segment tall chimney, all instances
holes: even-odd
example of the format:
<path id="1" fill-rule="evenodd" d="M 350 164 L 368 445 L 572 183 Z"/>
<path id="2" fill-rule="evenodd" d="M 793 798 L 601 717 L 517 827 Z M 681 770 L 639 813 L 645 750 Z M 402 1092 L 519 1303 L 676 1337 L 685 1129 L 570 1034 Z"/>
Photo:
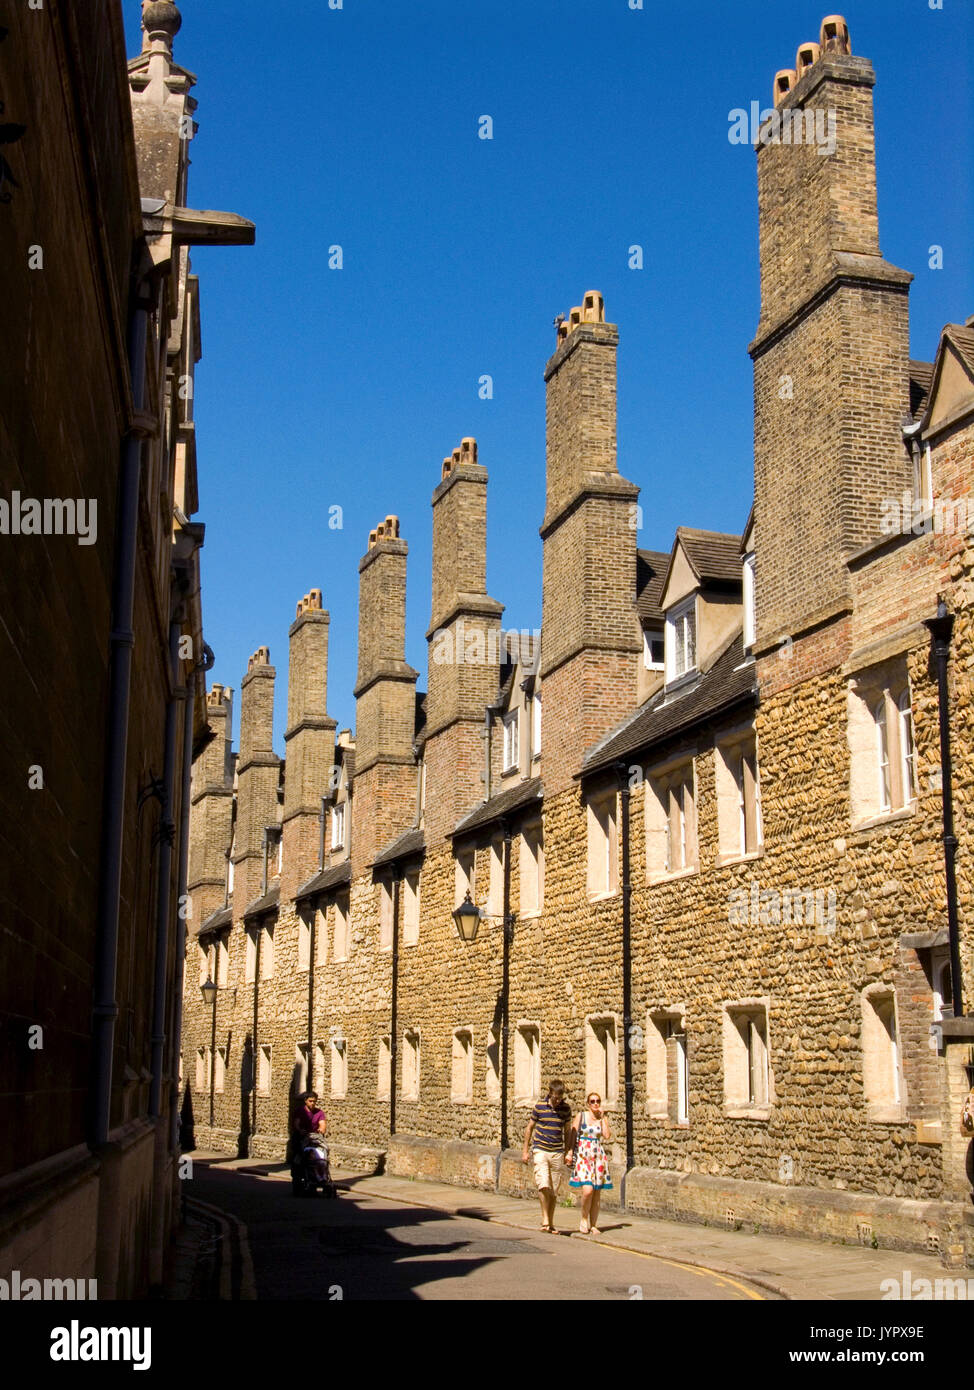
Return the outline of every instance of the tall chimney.
<path id="1" fill-rule="evenodd" d="M 635 707 L 641 638 L 635 605 L 638 488 L 619 474 L 616 461 L 616 374 L 617 326 L 605 322 L 604 301 L 598 291 L 589 291 L 558 328 L 558 348 L 547 364 L 547 504 L 543 528 L 542 707 L 542 769 L 546 798 L 569 787 L 586 750 Z"/>
<path id="2" fill-rule="evenodd" d="M 356 758 L 352 808 L 352 874 L 356 877 L 393 838 L 410 827 L 415 818 L 415 759 L 413 748 L 416 723 L 416 671 L 405 662 L 405 630 L 407 543 L 399 535 L 399 518 L 390 515 L 370 534 L 368 550 L 360 562 L 358 681 L 354 692 L 356 700 Z"/>
<path id="3" fill-rule="evenodd" d="M 289 900 L 318 867 L 321 798 L 329 792 L 329 778 L 334 759 L 336 721 L 327 716 L 327 680 L 329 613 L 322 608 L 322 592 L 315 588 L 298 603 L 296 618 L 289 631 L 290 647 L 283 824 L 281 899 Z"/>
<path id="4" fill-rule="evenodd" d="M 281 763 L 272 750 L 275 668 L 270 665 L 268 647 L 260 647 L 249 660 L 248 669 L 241 683 L 241 710 L 240 745 L 237 769 L 237 822 L 234 861 L 234 918 L 240 920 L 246 907 L 260 895 L 262 885 L 265 829 L 277 822 L 277 795 Z"/>
<path id="5" fill-rule="evenodd" d="M 188 886 L 192 901 L 192 922 L 197 929 L 212 912 L 223 906 L 226 893 L 227 857 L 232 835 L 233 791 L 230 752 L 232 729 L 232 691 L 216 683 L 208 692 L 206 697 L 207 719 L 213 736 L 194 763 L 191 792 L 190 851 Z"/>
<path id="6" fill-rule="evenodd" d="M 757 148 L 762 314 L 751 352 L 755 383 L 755 535 L 758 652 L 840 616 L 850 606 L 848 555 L 881 533 L 882 501 L 909 488 L 908 458 L 900 428 L 909 400 L 908 288 L 912 276 L 884 261 L 879 247 L 871 63 L 852 54 L 846 22 L 834 14 L 823 21 L 818 41 L 801 44 L 794 69 L 778 73 L 774 88 L 775 108 L 765 121 Z"/>
<path id="7" fill-rule="evenodd" d="M 433 494 L 432 614 L 427 638 L 429 645 L 427 716 L 424 756 L 426 777 L 425 826 L 429 842 L 439 842 L 483 796 L 483 723 L 485 706 L 497 696 L 500 655 L 500 621 L 504 607 L 486 593 L 486 518 L 487 470 L 478 461 L 476 440 L 468 437 L 443 461 L 441 479 Z"/>

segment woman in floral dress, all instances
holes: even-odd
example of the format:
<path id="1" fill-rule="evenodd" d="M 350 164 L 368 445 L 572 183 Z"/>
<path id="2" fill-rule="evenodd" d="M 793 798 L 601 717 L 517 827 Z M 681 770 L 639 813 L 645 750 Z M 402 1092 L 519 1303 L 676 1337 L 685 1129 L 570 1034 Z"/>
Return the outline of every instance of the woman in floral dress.
<path id="1" fill-rule="evenodd" d="M 599 1234 L 598 1219 L 602 1191 L 612 1187 L 611 1178 L 605 1144 L 611 1137 L 607 1118 L 603 1115 L 601 1097 L 593 1091 L 587 1098 L 587 1109 L 580 1111 L 575 1121 L 575 1134 L 577 1138 L 570 1182 L 570 1187 L 582 1189 L 582 1213 L 579 1230 L 583 1234 Z M 565 1161 L 572 1161 L 570 1153 Z"/>

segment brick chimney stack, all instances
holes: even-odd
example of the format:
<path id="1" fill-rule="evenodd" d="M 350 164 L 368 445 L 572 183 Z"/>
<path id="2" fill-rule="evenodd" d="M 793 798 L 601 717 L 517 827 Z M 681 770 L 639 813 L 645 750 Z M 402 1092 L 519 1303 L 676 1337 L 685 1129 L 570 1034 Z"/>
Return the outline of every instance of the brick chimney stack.
<path id="1" fill-rule="evenodd" d="M 196 760 L 193 769 L 191 796 L 192 809 L 188 887 L 192 900 L 192 923 L 197 928 L 213 912 L 223 906 L 226 893 L 227 863 L 226 854 L 231 842 L 233 809 L 231 741 L 232 735 L 232 691 L 216 683 L 206 695 L 207 717 L 213 736 Z"/>
<path id="2" fill-rule="evenodd" d="M 880 534 L 882 499 L 899 496 L 911 483 L 900 427 L 909 402 L 908 288 L 912 276 L 884 261 L 879 247 L 871 63 L 852 54 L 848 28 L 842 16 L 830 15 L 823 22 L 818 41 L 800 45 L 794 67 L 776 73 L 773 90 L 775 104 L 757 146 L 762 318 L 750 350 L 755 374 L 755 530 L 758 652 L 842 613 L 850 598 L 846 556 Z"/>
<path id="3" fill-rule="evenodd" d="M 548 797 L 570 786 L 585 751 L 635 706 L 641 637 L 635 608 L 638 488 L 619 474 L 616 461 L 616 374 L 617 326 L 605 322 L 603 297 L 591 290 L 558 326 L 558 345 L 545 370 L 547 389 L 547 503 L 543 526 L 542 711 L 542 773 Z"/>
<path id="4" fill-rule="evenodd" d="M 483 723 L 485 706 L 497 697 L 500 656 L 500 620 L 504 607 L 486 593 L 486 511 L 488 472 L 478 461 L 476 440 L 467 437 L 443 462 L 441 480 L 432 495 L 433 523 L 432 608 L 428 639 L 429 651 L 426 738 L 425 742 L 426 794 L 425 825 L 429 842 L 440 841 L 460 818 L 483 798 Z"/>
<path id="5" fill-rule="evenodd" d="M 283 845 L 281 887 L 282 900 L 293 898 L 295 892 L 317 870 L 319 857 L 321 797 L 329 793 L 329 775 L 334 762 L 336 721 L 327 716 L 327 669 L 330 614 L 322 608 L 322 592 L 315 588 L 298 603 L 296 618 L 289 631 L 290 648 L 283 825 Z"/>
<path id="6" fill-rule="evenodd" d="M 262 884 L 265 828 L 277 823 L 277 794 L 280 772 L 280 761 L 273 751 L 273 725 L 275 668 L 270 665 L 268 647 L 260 647 L 249 660 L 248 669 L 241 683 L 240 743 L 237 770 L 237 823 L 234 862 L 234 917 L 240 920 L 246 907 L 260 895 Z"/>
<path id="7" fill-rule="evenodd" d="M 356 763 L 352 812 L 352 873 L 357 876 L 387 844 L 414 822 L 416 773 L 413 746 L 415 730 L 415 690 L 418 674 L 405 660 L 405 634 L 407 543 L 400 537 L 398 517 L 390 516 L 370 533 L 368 550 L 360 562 L 358 681 L 354 693 L 356 700 Z"/>

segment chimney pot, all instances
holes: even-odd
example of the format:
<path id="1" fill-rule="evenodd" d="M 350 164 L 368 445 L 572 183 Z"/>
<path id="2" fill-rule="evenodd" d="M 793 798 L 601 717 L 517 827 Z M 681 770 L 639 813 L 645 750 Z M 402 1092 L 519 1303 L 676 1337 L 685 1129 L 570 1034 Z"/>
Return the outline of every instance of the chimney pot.
<path id="1" fill-rule="evenodd" d="M 795 67 L 799 80 L 812 66 L 818 62 L 821 56 L 820 44 L 810 41 L 800 46 L 797 53 Z"/>
<path id="2" fill-rule="evenodd" d="M 773 97 L 775 106 L 779 105 L 784 96 L 790 91 L 797 81 L 797 75 L 795 70 L 780 70 L 775 74 L 773 90 Z"/>
<path id="3" fill-rule="evenodd" d="M 604 299 L 601 293 L 597 291 L 587 291 L 583 297 L 582 321 L 600 323 L 605 321 L 604 306 Z"/>
<path id="4" fill-rule="evenodd" d="M 845 19 L 842 15 L 830 15 L 823 18 L 820 34 L 820 47 L 823 52 L 851 55 L 851 44 L 848 26 Z"/>
<path id="5" fill-rule="evenodd" d="M 447 457 L 443 459 L 442 468 L 442 476 L 441 480 L 446 478 L 452 470 L 452 457 Z"/>
<path id="6" fill-rule="evenodd" d="M 461 455 L 464 460 L 471 463 L 476 463 L 478 454 L 476 439 L 469 437 L 465 437 L 461 442 Z"/>

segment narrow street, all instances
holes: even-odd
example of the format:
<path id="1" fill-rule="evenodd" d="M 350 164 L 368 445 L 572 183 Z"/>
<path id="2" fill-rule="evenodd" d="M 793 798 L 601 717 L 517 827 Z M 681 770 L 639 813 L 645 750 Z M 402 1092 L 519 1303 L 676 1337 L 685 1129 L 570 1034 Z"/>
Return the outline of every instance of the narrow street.
<path id="1" fill-rule="evenodd" d="M 212 1268 L 213 1288 L 195 1290 L 195 1296 L 232 1298 L 341 1300 L 578 1300 L 582 1301 L 661 1300 L 753 1301 L 774 1298 L 767 1290 L 713 1271 L 592 1242 L 576 1234 L 547 1235 L 478 1215 L 477 1194 L 471 1192 L 469 1206 L 454 1215 L 364 1191 L 361 1179 L 339 1175 L 340 1194 L 337 1200 L 293 1198 L 286 1170 L 277 1165 L 211 1158 L 196 1160 L 188 1193 L 191 1211 L 212 1221 L 215 1233 L 207 1248 L 222 1247 L 224 1268 Z M 602 1227 L 607 1231 L 624 1218 L 606 1212 Z"/>

